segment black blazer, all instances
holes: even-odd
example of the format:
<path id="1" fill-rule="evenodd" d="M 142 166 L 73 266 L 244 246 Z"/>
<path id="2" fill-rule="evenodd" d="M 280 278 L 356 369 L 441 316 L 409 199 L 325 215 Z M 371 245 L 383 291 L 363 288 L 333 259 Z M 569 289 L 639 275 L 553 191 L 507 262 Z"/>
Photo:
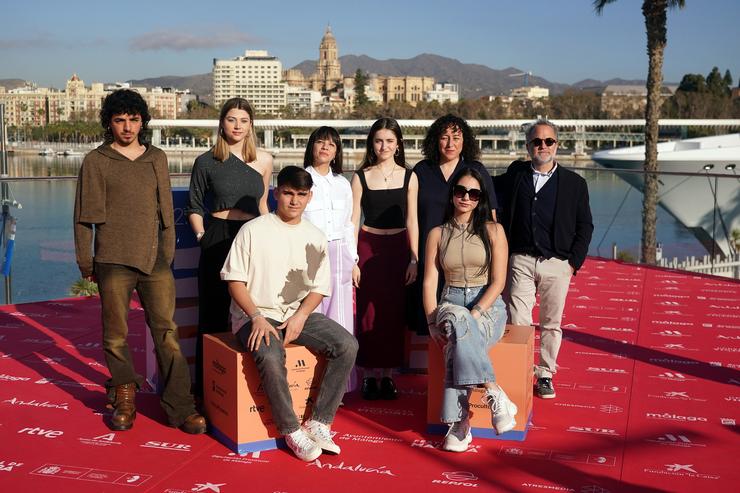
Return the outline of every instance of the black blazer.
<path id="1" fill-rule="evenodd" d="M 593 226 L 586 181 L 579 175 L 558 164 L 557 179 L 557 195 L 554 215 L 553 236 L 553 246 L 558 255 L 567 259 L 576 272 L 584 263 L 593 232 Z M 531 161 L 514 161 L 503 175 L 494 177 L 495 186 L 501 208 L 500 221 L 509 238 L 513 222 L 521 220 L 515 207 L 515 198 L 524 179 L 531 179 Z"/>

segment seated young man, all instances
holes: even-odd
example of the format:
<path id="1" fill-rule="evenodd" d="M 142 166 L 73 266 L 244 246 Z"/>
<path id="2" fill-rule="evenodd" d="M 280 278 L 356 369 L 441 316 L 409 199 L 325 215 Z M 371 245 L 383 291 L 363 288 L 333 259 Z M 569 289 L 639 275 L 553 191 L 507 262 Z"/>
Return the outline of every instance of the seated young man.
<path id="1" fill-rule="evenodd" d="M 349 374 L 354 364 L 358 345 L 354 337 L 340 325 L 314 310 L 325 296 L 330 295 L 330 270 L 326 237 L 317 227 L 302 219 L 302 214 L 311 197 L 312 179 L 308 172 L 295 166 L 288 166 L 280 171 L 274 193 L 277 203 L 277 211 L 256 218 L 245 224 L 236 236 L 221 272 L 222 279 L 229 282 L 229 291 L 232 297 L 231 313 L 232 329 L 244 346 L 250 351 L 258 369 L 264 390 L 271 405 L 274 422 L 295 455 L 305 461 L 314 461 L 323 451 L 337 455 L 341 449 L 332 440 L 329 427 L 344 394 Z M 301 426 L 294 412 L 288 385 L 284 346 L 290 343 L 301 345 L 327 358 L 327 366 L 312 412 L 312 417 Z"/>

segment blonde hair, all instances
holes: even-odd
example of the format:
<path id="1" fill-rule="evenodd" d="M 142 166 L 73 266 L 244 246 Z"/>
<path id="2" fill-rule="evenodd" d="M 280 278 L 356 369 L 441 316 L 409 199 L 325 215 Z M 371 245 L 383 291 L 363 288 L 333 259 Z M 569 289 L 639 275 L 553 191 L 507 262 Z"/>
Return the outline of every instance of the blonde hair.
<path id="1" fill-rule="evenodd" d="M 231 153 L 229 144 L 223 136 L 223 123 L 229 111 L 233 109 L 238 109 L 246 111 L 250 118 L 250 130 L 243 142 L 242 152 L 245 162 L 252 162 L 256 160 L 257 156 L 257 151 L 256 138 L 254 128 L 254 111 L 250 103 L 245 99 L 236 97 L 227 100 L 222 107 L 219 118 L 219 125 L 217 139 L 213 149 L 213 155 L 216 160 L 223 162 L 228 159 Z"/>

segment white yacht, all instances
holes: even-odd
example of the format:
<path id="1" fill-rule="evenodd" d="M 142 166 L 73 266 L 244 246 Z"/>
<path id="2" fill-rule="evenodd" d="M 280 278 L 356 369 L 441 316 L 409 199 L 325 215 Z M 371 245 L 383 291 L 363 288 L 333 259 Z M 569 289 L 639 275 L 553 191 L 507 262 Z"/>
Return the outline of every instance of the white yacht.
<path id="1" fill-rule="evenodd" d="M 692 175 L 659 174 L 659 204 L 692 232 L 705 246 L 709 252 L 728 254 L 732 252 L 730 239 L 733 229 L 740 229 L 740 133 L 658 143 L 658 163 L 660 172 L 688 173 Z M 645 145 L 627 148 L 599 151 L 593 154 L 593 160 L 604 167 L 619 170 L 644 170 Z M 625 171 L 616 174 L 641 191 L 643 186 L 643 174 Z M 708 175 L 727 175 L 716 178 Z"/>

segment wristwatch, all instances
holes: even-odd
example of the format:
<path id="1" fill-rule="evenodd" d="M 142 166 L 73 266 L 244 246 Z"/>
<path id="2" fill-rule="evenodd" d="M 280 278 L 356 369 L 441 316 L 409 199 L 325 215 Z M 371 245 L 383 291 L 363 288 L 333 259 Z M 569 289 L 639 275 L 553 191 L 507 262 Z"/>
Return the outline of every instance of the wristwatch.
<path id="1" fill-rule="evenodd" d="M 204 231 L 201 231 L 196 234 L 196 240 L 199 242 L 205 233 Z"/>

